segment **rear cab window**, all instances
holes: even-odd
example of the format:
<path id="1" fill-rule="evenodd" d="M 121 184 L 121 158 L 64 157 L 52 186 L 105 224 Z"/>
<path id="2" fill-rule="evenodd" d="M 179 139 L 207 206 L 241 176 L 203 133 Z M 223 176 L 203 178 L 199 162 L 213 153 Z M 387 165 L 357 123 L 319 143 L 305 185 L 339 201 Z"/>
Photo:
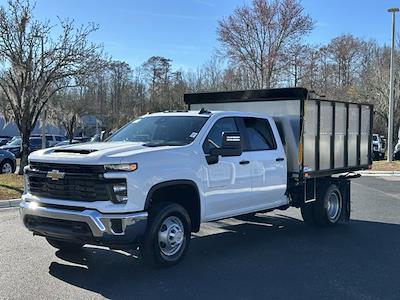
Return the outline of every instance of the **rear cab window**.
<path id="1" fill-rule="evenodd" d="M 245 132 L 246 134 L 247 142 L 245 146 L 244 151 L 254 151 L 273 150 L 277 149 L 277 146 L 274 135 L 271 128 L 269 121 L 266 119 L 250 117 L 244 117 L 243 120 Z"/>

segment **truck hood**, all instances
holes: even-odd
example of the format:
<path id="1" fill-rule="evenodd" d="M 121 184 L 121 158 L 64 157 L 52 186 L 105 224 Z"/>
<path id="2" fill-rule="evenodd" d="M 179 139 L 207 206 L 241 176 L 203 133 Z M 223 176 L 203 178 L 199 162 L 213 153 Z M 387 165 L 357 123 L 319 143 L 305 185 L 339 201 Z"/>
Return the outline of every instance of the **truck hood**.
<path id="1" fill-rule="evenodd" d="M 107 164 L 132 162 L 132 156 L 140 153 L 164 150 L 165 148 L 172 148 L 168 146 L 158 147 L 144 147 L 142 142 L 100 142 L 98 143 L 92 143 L 76 144 L 50 148 L 33 152 L 29 157 L 29 161 L 35 161 L 59 163 L 99 164 Z"/>

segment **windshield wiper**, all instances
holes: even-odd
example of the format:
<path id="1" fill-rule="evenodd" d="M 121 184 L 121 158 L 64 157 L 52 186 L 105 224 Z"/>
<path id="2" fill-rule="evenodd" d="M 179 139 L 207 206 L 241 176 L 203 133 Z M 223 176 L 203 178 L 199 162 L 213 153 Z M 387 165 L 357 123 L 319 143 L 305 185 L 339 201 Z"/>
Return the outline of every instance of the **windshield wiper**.
<path id="1" fill-rule="evenodd" d="M 152 147 L 169 146 L 180 146 L 184 145 L 180 142 L 149 142 L 144 144 L 143 145 L 143 146 L 148 147 Z"/>

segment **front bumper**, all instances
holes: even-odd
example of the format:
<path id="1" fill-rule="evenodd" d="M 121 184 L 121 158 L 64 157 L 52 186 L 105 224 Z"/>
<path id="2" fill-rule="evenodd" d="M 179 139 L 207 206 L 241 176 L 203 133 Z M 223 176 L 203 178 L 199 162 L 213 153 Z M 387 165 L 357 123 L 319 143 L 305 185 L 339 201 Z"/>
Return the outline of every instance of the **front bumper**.
<path id="1" fill-rule="evenodd" d="M 24 224 L 29 230 L 38 235 L 60 239 L 107 246 L 120 245 L 128 245 L 134 243 L 138 238 L 144 234 L 146 227 L 148 214 L 145 212 L 103 214 L 95 210 L 89 209 L 78 211 L 66 208 L 61 209 L 42 206 L 35 202 L 29 202 L 23 201 L 20 205 L 20 210 L 21 218 Z"/>

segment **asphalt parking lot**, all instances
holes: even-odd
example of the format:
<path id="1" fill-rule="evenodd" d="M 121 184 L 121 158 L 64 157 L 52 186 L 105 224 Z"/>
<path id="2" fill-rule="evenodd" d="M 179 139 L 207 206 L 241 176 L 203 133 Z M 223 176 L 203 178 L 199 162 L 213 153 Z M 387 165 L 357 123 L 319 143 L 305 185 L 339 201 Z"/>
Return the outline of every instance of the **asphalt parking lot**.
<path id="1" fill-rule="evenodd" d="M 276 299 L 400 299 L 400 177 L 375 178 L 363 177 L 352 181 L 352 221 L 334 228 L 318 229 L 307 227 L 301 220 L 299 212 L 295 209 L 260 215 L 246 220 L 232 219 L 205 224 L 200 233 L 193 237 L 191 247 L 183 264 L 167 269 L 147 269 L 134 254 L 86 246 L 79 254 L 73 255 L 62 254 L 49 246 L 43 238 L 33 236 L 21 226 L 17 209 L 0 210 L 0 299 L 38 299 L 42 298 L 83 299 L 109 298 L 116 299 L 206 299 L 247 299 L 251 298 Z"/>

